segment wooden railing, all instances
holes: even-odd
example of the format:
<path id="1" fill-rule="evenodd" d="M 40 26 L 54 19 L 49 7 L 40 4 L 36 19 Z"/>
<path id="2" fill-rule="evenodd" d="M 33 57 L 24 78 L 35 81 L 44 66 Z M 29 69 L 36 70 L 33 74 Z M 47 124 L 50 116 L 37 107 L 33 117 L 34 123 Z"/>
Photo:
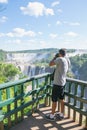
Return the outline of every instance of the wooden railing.
<path id="1" fill-rule="evenodd" d="M 32 114 L 38 107 L 41 100 L 41 104 L 44 100 L 45 103 L 46 96 L 47 98 L 46 92 L 49 87 L 49 86 L 51 83 L 50 78 L 50 74 L 44 74 L 42 75 L 37 76 L 30 78 L 22 79 L 14 82 L 10 82 L 3 84 L 0 85 L 0 130 L 4 130 L 4 128 L 9 128 L 14 124 L 22 120 L 26 114 Z"/>
<path id="2" fill-rule="evenodd" d="M 13 125 L 22 120 L 23 120 L 24 116 L 27 115 L 31 114 L 38 109 L 40 104 L 51 105 L 51 94 L 53 81 L 51 79 L 52 74 L 47 73 L 41 75 L 35 76 L 31 78 L 22 79 L 14 82 L 10 82 L 3 84 L 0 85 L 0 130 L 8 129 Z M 65 89 L 65 111 L 65 115 L 66 113 L 66 106 L 68 111 L 67 110 L 68 117 L 71 117 L 71 112 L 69 111 L 73 110 L 73 117 L 72 117 L 74 121 L 77 120 L 77 113 L 76 115 L 77 111 L 79 115 L 79 124 L 82 125 L 84 124 L 87 128 L 87 100 L 85 91 L 87 91 L 87 82 L 85 82 L 73 79 L 67 79 L 67 83 Z M 81 90 L 79 94 L 78 92 L 78 87 L 80 91 Z M 59 107 L 61 105 L 58 105 L 58 109 Z M 84 123 L 83 122 L 84 120 Z"/>
<path id="3" fill-rule="evenodd" d="M 78 120 L 80 125 L 83 125 L 84 124 L 87 129 L 87 82 L 81 81 L 82 80 L 71 79 L 67 78 L 67 82 L 65 90 L 66 99 L 65 106 L 69 107 L 68 108 L 68 117 L 72 116 L 70 117 L 72 117 L 74 121 Z M 73 114 L 72 111 L 69 110 L 73 110 Z"/>

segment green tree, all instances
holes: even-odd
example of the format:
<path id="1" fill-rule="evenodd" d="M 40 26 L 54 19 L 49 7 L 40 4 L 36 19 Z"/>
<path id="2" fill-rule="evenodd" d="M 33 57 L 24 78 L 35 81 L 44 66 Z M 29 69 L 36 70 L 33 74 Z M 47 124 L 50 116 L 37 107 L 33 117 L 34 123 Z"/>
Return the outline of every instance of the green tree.
<path id="1" fill-rule="evenodd" d="M 0 61 L 5 61 L 6 57 L 6 52 L 2 50 L 0 50 Z"/>
<path id="2" fill-rule="evenodd" d="M 12 79 L 18 74 L 20 73 L 19 69 L 17 68 L 12 64 L 10 64 L 0 63 L 0 83 L 6 82 Z"/>
<path id="3" fill-rule="evenodd" d="M 87 60 L 79 69 L 79 79 L 82 80 L 87 81 L 87 70 L 86 72 L 87 68 Z"/>
<path id="4" fill-rule="evenodd" d="M 84 61 L 83 60 L 81 56 L 77 55 L 78 56 L 71 57 L 70 59 L 72 67 L 72 71 L 74 72 L 78 69 L 79 71 L 79 69 L 82 65 Z"/>

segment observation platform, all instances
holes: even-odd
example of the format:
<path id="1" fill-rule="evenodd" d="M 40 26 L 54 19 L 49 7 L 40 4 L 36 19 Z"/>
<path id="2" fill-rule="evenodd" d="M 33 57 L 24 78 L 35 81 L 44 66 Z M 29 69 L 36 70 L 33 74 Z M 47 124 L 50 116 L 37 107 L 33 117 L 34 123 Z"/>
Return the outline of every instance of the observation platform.
<path id="1" fill-rule="evenodd" d="M 65 88 L 65 97 L 64 110 L 65 116 L 64 120 L 60 121 L 56 119 L 54 122 L 50 121 L 49 121 L 45 118 L 45 114 L 49 113 L 51 112 L 51 108 L 52 102 L 51 103 L 52 85 L 52 74 L 47 73 L 41 75 L 35 76 L 31 78 L 20 79 L 20 80 L 12 82 L 5 83 L 0 85 L 0 130 L 87 130 L 87 82 L 86 82 L 79 80 L 68 78 L 67 77 L 67 82 Z M 58 112 L 60 109 L 60 103 L 58 100 Z M 30 89 L 26 91 L 27 86 L 31 86 L 31 89 Z M 78 93 L 78 90 L 80 90 L 80 93 Z"/>
<path id="2" fill-rule="evenodd" d="M 86 128 L 83 128 L 85 127 L 79 125 L 78 123 L 73 121 L 73 119 L 71 119 L 65 116 L 64 120 L 59 121 L 57 118 L 55 121 L 52 121 L 46 120 L 45 115 L 46 114 L 51 112 L 51 107 L 42 107 L 44 108 L 40 108 L 37 112 L 34 113 L 30 116 L 28 116 L 24 117 L 24 120 L 12 127 L 10 130 L 86 130 Z"/>

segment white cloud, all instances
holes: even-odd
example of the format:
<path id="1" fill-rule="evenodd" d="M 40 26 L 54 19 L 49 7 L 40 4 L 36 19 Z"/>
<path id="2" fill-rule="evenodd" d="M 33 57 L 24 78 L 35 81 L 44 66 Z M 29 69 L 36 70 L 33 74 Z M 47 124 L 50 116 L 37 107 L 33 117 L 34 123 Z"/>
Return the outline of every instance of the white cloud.
<path id="1" fill-rule="evenodd" d="M 79 35 L 78 34 L 74 32 L 69 32 L 67 33 L 64 34 L 71 37 L 75 37 Z"/>
<path id="2" fill-rule="evenodd" d="M 25 29 L 19 28 L 15 28 L 14 27 L 13 32 L 10 32 L 6 34 L 7 36 L 12 37 L 21 37 L 26 36 L 33 37 L 37 34 L 36 33 L 30 30 L 29 31 L 25 31 Z"/>
<path id="3" fill-rule="evenodd" d="M 8 0 L 0 0 L 0 3 L 8 3 Z"/>
<path id="4" fill-rule="evenodd" d="M 4 33 L 0 33 L 0 37 L 6 36 L 9 37 L 22 37 L 26 36 L 31 37 L 35 37 L 36 35 L 36 33 L 35 32 L 30 30 L 26 31 L 25 29 L 21 28 L 14 28 L 12 32 Z"/>
<path id="5" fill-rule="evenodd" d="M 3 37 L 4 35 L 4 33 L 0 33 L 0 37 Z"/>
<path id="6" fill-rule="evenodd" d="M 57 25 L 61 25 L 62 24 L 61 21 L 57 21 L 56 23 Z"/>
<path id="7" fill-rule="evenodd" d="M 62 9 L 58 9 L 58 12 L 61 13 L 63 12 Z"/>
<path id="8" fill-rule="evenodd" d="M 60 4 L 60 2 L 58 1 L 56 1 L 52 3 L 52 7 L 53 7 Z"/>
<path id="9" fill-rule="evenodd" d="M 51 14 L 49 15 L 54 15 L 53 9 L 47 8 L 44 9 L 45 12 L 43 12 L 47 15 L 48 15 Z"/>
<path id="10" fill-rule="evenodd" d="M 73 26 L 79 26 L 81 24 L 78 22 L 71 22 L 70 25 Z"/>
<path id="11" fill-rule="evenodd" d="M 44 33 L 42 32 L 38 32 L 39 35 L 42 35 Z"/>
<path id="12" fill-rule="evenodd" d="M 21 40 L 19 39 L 12 39 L 14 40 L 9 40 L 5 42 L 8 43 L 12 43 L 10 44 L 14 43 L 19 44 L 21 43 Z"/>
<path id="13" fill-rule="evenodd" d="M 54 13 L 53 9 L 49 8 L 47 8 L 44 6 L 45 5 L 39 2 L 29 2 L 27 6 L 28 7 L 20 7 L 21 11 L 23 12 L 23 14 L 37 17 L 39 16 L 48 15 L 54 15 Z"/>
<path id="14" fill-rule="evenodd" d="M 53 39 L 57 37 L 57 34 L 51 33 L 49 36 Z"/>
<path id="15" fill-rule="evenodd" d="M 2 16 L 0 19 L 0 23 L 2 23 L 6 22 L 8 18 L 6 16 Z"/>
<path id="16" fill-rule="evenodd" d="M 79 26 L 81 24 L 78 22 L 73 22 L 63 21 L 63 23 L 71 26 Z"/>
<path id="17" fill-rule="evenodd" d="M 63 21 L 59 21 L 59 20 L 55 23 L 58 25 L 64 24 L 70 26 L 79 26 L 81 24 L 78 22 L 73 22 Z"/>
<path id="18" fill-rule="evenodd" d="M 64 24 L 68 24 L 70 22 L 66 21 L 63 21 Z"/>
<path id="19" fill-rule="evenodd" d="M 14 34 L 11 32 L 10 32 L 5 35 L 9 37 L 14 37 Z"/>
<path id="20" fill-rule="evenodd" d="M 52 26 L 50 25 L 52 24 L 48 24 L 48 27 Z"/>

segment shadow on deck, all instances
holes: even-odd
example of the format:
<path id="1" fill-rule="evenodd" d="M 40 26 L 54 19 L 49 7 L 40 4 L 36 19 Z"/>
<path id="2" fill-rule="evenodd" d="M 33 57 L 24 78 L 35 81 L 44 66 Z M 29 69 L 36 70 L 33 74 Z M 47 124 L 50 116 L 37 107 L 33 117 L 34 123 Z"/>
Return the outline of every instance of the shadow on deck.
<path id="1" fill-rule="evenodd" d="M 42 107 L 44 108 L 40 108 L 38 112 L 35 113 L 31 116 L 27 117 L 26 116 L 22 122 L 12 127 L 10 130 L 85 130 L 83 127 L 78 125 L 78 123 L 74 122 L 73 121 L 73 120 L 66 117 L 63 119 L 65 120 L 59 121 L 57 119 L 54 121 L 50 121 L 46 120 L 45 115 L 45 114 L 50 113 L 51 109 L 51 107 Z"/>

